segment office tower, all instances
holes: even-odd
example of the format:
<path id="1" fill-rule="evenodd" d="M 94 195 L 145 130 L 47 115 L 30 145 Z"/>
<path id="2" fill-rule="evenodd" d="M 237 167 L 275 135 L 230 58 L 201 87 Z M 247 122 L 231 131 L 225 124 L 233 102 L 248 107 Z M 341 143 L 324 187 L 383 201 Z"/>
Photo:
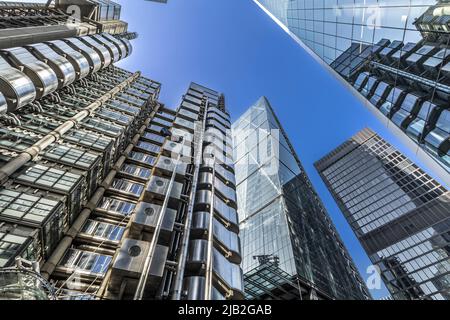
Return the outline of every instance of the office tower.
<path id="1" fill-rule="evenodd" d="M 450 115 L 449 104 L 450 82 L 450 53 L 448 49 L 449 33 L 448 22 L 450 18 L 449 1 L 439 0 L 411 1 L 407 0 L 393 1 L 358 1 L 254 0 L 297 41 L 335 75 L 345 83 L 347 87 L 363 101 L 366 107 L 370 110 L 395 134 L 418 155 L 419 159 L 424 163 L 446 184 L 450 185 Z"/>
<path id="2" fill-rule="evenodd" d="M 133 73 L 113 65 L 133 52 L 128 33 L 111 34 L 96 28 L 96 34 L 65 37 L 0 49 L 0 299 L 238 299 L 243 297 L 241 262 L 231 152 L 231 138 L 226 130 L 230 125 L 223 94 L 192 83 L 178 110 L 167 109 L 158 99 L 161 85 L 137 72 Z"/>
<path id="3" fill-rule="evenodd" d="M 229 116 L 225 108 L 224 95 L 192 82 L 175 114 L 158 113 L 148 127 L 147 140 L 140 149 L 154 154 L 153 172 L 146 185 L 140 187 L 141 194 L 131 219 L 130 230 L 123 241 L 113 265 L 108 287 L 110 298 L 121 299 L 140 294 L 143 298 L 205 300 L 239 299 L 243 297 L 242 271 L 240 267 L 241 257 L 238 232 L 234 178 L 231 155 L 231 141 Z M 136 247 L 145 254 L 134 257 L 132 253 Z M 166 139 L 160 133 L 167 133 L 170 137 Z M 144 257 L 151 257 L 147 264 Z"/>
<path id="4" fill-rule="evenodd" d="M 245 291 L 246 299 L 371 299 L 368 291 L 323 205 L 312 185 L 267 99 L 263 97 L 243 114 L 233 125 L 233 135 L 239 222 L 241 234 Z"/>
<path id="5" fill-rule="evenodd" d="M 449 276 L 450 266 L 450 193 L 415 164 L 370 129 L 364 129 L 314 164 L 373 263 L 379 267 L 382 278 L 394 299 L 421 299 L 446 300 L 450 298 L 450 280 Z"/>

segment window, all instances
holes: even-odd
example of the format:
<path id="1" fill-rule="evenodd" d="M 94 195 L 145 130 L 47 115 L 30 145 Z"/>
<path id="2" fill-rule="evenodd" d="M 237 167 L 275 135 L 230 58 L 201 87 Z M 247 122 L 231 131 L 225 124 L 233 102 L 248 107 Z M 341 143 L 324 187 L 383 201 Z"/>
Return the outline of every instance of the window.
<path id="1" fill-rule="evenodd" d="M 109 197 L 104 197 L 99 207 L 99 209 L 103 209 L 103 210 L 112 212 L 127 216 L 131 215 L 136 205 L 133 203 Z"/>
<path id="2" fill-rule="evenodd" d="M 169 127 L 172 125 L 172 122 L 170 122 L 161 118 L 157 117 L 155 117 L 154 119 L 153 117 L 152 123 L 154 123 L 158 125 Z"/>
<path id="3" fill-rule="evenodd" d="M 121 170 L 121 172 L 141 178 L 149 178 L 151 174 L 151 170 L 149 169 L 130 164 L 124 164 Z"/>
<path id="4" fill-rule="evenodd" d="M 158 153 L 160 150 L 160 146 L 158 146 L 154 144 L 147 142 L 142 141 L 138 141 L 137 145 L 136 145 L 137 147 L 153 153 Z"/>
<path id="5" fill-rule="evenodd" d="M 84 120 L 84 124 L 89 128 L 93 130 L 97 130 L 105 133 L 111 135 L 115 136 L 119 135 L 122 130 L 122 127 L 118 125 L 112 123 L 95 117 L 90 117 L 92 118 L 87 118 Z"/>
<path id="6" fill-rule="evenodd" d="M 144 187 L 144 185 L 137 183 L 134 182 L 130 180 L 122 179 L 114 179 L 112 185 L 111 184 L 111 189 L 132 194 L 138 197 L 140 196 L 143 191 Z"/>
<path id="7" fill-rule="evenodd" d="M 165 137 L 163 137 L 159 135 L 153 133 L 147 132 L 144 135 L 145 138 L 151 140 L 152 140 L 158 143 L 163 143 L 165 141 Z"/>
<path id="8" fill-rule="evenodd" d="M 10 266 L 14 258 L 19 255 L 22 255 L 23 248 L 34 233 L 35 229 L 20 227 L 18 227 L 22 230 L 17 230 L 12 224 L 7 224 L 0 228 L 0 268 L 7 266 Z M 25 253 L 25 258 L 30 258 L 37 259 L 36 254 L 31 246 L 27 246 L 32 248 Z"/>
<path id="9" fill-rule="evenodd" d="M 152 166 L 155 164 L 156 158 L 150 155 L 139 152 L 132 151 L 130 155 L 130 158 L 136 161 L 144 163 Z"/>
<path id="10" fill-rule="evenodd" d="M 108 147 L 111 142 L 111 138 L 102 137 L 98 135 L 77 129 L 78 130 L 70 130 L 64 137 L 65 140 L 75 143 L 94 148 L 100 150 L 104 150 Z"/>
<path id="11" fill-rule="evenodd" d="M 132 118 L 124 114 L 114 111 L 111 109 L 103 107 L 97 111 L 97 114 L 105 117 L 109 119 L 115 120 L 123 124 L 128 124 L 131 122 Z"/>
<path id="12" fill-rule="evenodd" d="M 10 190 L 4 189 L 0 191 L 0 220 L 13 221 L 21 224 L 34 225 L 42 228 L 44 243 L 43 245 L 45 253 L 51 251 L 61 236 L 64 230 L 62 217 L 64 208 L 61 202 L 48 199 Z"/>
<path id="13" fill-rule="evenodd" d="M 125 112 L 130 113 L 134 115 L 138 115 L 140 111 L 140 109 L 136 107 L 130 106 L 129 104 L 116 100 L 110 100 L 108 105 L 115 109 Z"/>
<path id="14" fill-rule="evenodd" d="M 81 180 L 81 176 L 79 175 L 53 168 L 46 167 L 41 165 L 36 165 L 26 169 L 17 177 L 17 180 L 49 189 L 57 190 L 66 193 L 70 192 L 75 185 Z"/>
<path id="15" fill-rule="evenodd" d="M 79 166 L 88 169 L 95 163 L 99 156 L 73 147 L 57 144 L 52 146 L 51 146 L 49 150 L 45 152 L 45 157 L 53 160 L 62 162 L 66 164 Z"/>
<path id="16" fill-rule="evenodd" d="M 112 258 L 111 256 L 104 255 L 73 249 L 69 249 L 61 261 L 60 265 L 70 270 L 77 271 L 82 273 L 103 275 L 105 274 L 111 262 Z"/>
<path id="17" fill-rule="evenodd" d="M 118 241 L 122 238 L 125 228 L 117 225 L 101 222 L 93 220 L 88 220 L 81 230 L 82 233 L 96 237 L 107 239 L 113 241 Z"/>

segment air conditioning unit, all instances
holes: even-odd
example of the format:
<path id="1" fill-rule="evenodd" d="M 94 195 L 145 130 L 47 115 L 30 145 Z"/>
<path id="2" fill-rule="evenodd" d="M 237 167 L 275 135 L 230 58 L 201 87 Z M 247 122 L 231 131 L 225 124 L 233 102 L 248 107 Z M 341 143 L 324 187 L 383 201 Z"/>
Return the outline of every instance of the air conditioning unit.
<path id="1" fill-rule="evenodd" d="M 162 174 L 163 175 L 170 177 L 175 170 L 175 166 L 176 167 L 176 171 L 177 179 L 180 180 L 184 179 L 187 169 L 187 165 L 184 161 L 180 160 L 177 164 L 177 159 L 175 159 L 163 156 L 160 156 L 155 166 L 155 170 Z"/>
<path id="2" fill-rule="evenodd" d="M 162 201 L 163 201 L 168 194 L 169 185 L 171 180 L 158 176 L 153 175 L 151 178 L 147 186 L 144 196 L 144 201 L 151 203 L 156 199 Z M 174 181 L 171 189 L 169 203 L 169 207 L 176 208 L 177 204 L 181 197 L 183 184 L 178 182 Z"/>
<path id="3" fill-rule="evenodd" d="M 144 202 L 140 202 L 137 206 L 134 214 L 131 219 L 131 226 L 129 236 L 130 238 L 141 239 L 147 241 L 151 241 L 155 230 L 157 221 L 161 213 L 162 207 L 158 205 Z M 177 211 L 172 209 L 167 208 L 164 213 L 160 233 L 159 244 L 169 245 L 170 240 L 176 217 Z"/>
<path id="4" fill-rule="evenodd" d="M 146 258 L 149 252 L 150 242 L 131 239 L 124 240 L 117 256 L 112 266 L 111 279 L 109 290 L 114 293 L 122 292 L 125 299 L 133 296 L 137 287 L 141 275 L 143 271 Z M 147 294 L 155 293 L 159 286 L 164 270 L 168 252 L 168 247 L 157 244 L 149 272 L 145 290 Z"/>

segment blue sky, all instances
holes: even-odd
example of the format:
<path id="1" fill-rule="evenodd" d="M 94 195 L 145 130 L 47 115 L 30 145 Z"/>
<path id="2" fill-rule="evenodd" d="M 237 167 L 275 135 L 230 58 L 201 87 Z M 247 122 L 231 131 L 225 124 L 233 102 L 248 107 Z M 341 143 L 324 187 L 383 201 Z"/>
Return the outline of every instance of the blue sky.
<path id="1" fill-rule="evenodd" d="M 130 70 L 141 70 L 144 75 L 162 83 L 160 101 L 175 109 L 191 80 L 225 93 L 228 108 L 234 121 L 263 94 L 268 98 L 283 125 L 307 172 L 333 220 L 362 275 L 366 279 L 366 269 L 370 262 L 331 196 L 314 168 L 312 164 L 365 126 L 369 126 L 402 150 L 404 149 L 343 85 L 326 71 L 250 0 L 171 0 L 166 4 L 133 0 L 118 0 L 123 5 L 121 18 L 129 23 L 129 29 L 138 31 L 139 38 L 133 41 L 134 49 L 133 55 L 118 65 Z M 388 292 L 384 289 L 371 291 L 374 298 L 386 296 Z"/>

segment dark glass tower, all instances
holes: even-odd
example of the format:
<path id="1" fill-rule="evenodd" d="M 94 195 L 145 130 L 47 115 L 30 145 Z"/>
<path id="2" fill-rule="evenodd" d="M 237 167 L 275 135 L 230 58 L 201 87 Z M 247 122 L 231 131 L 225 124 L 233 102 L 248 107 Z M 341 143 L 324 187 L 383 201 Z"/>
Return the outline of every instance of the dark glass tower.
<path id="1" fill-rule="evenodd" d="M 263 97 L 233 124 L 234 151 L 239 219 L 241 233 L 245 290 L 248 299 L 369 299 L 370 297 L 366 287 L 326 211 L 312 185 L 267 99 Z"/>
<path id="2" fill-rule="evenodd" d="M 401 1 L 371 1 L 311 0 L 254 0 L 297 41 L 330 71 L 345 83 L 347 87 L 361 99 L 367 108 L 371 111 L 395 134 L 418 155 L 419 159 L 424 163 L 446 184 L 450 186 L 450 112 L 449 108 L 450 80 L 450 52 L 449 48 L 450 30 L 450 2 L 446 0 Z"/>
<path id="3" fill-rule="evenodd" d="M 394 299 L 419 299 L 448 300 L 450 296 L 450 193 L 411 161 L 376 134 L 369 129 L 364 129 L 316 163 L 317 169 L 373 263 L 380 268 L 382 278 Z"/>
<path id="4" fill-rule="evenodd" d="M 0 29 L 19 34 L 30 26 L 55 27 L 64 19 L 42 18 L 50 14 L 62 14 L 58 6 L 74 4 L 91 15 L 90 22 L 96 21 L 92 34 L 81 36 L 53 33 L 50 38 L 43 38 L 39 27 L 32 37 L 21 39 L 21 45 L 0 49 L 0 299 L 239 299 L 243 297 L 243 286 L 234 176 L 229 119 L 223 95 L 211 89 L 192 83 L 176 111 L 168 108 L 158 101 L 161 84 L 141 75 L 118 68 L 113 64 L 133 53 L 129 33 L 106 28 L 119 21 L 120 7 L 110 1 L 57 1 L 56 7 L 10 3 L 0 14 L 13 15 L 19 27 Z"/>

